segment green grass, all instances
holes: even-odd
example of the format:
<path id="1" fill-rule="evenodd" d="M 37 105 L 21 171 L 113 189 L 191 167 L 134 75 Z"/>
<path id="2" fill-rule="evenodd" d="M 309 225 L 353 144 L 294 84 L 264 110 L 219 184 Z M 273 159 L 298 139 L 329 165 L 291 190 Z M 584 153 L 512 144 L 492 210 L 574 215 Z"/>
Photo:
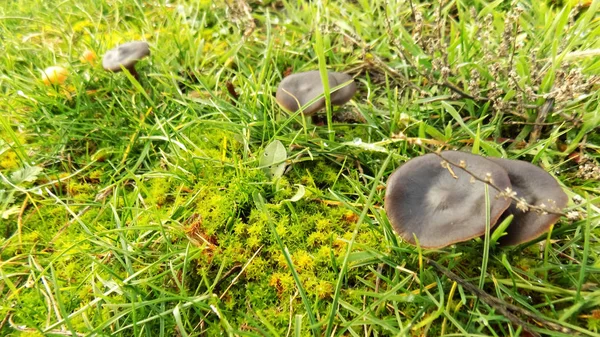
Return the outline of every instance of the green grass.
<path id="1" fill-rule="evenodd" d="M 247 1 L 240 1 L 187 1 L 81 0 L 75 1 L 13 0 L 0 3 L 0 186 L 0 336 L 62 335 L 135 336 L 442 336 L 600 336 L 600 208 L 600 104 L 600 31 L 599 0 L 574 8 L 575 2 L 515 1 L 511 3 L 457 0 L 442 3 L 392 0 L 326 1 Z M 572 199 L 567 210 L 581 213 L 579 221 L 560 220 L 549 235 L 516 247 L 496 247 L 493 240 L 473 240 L 434 251 L 410 246 L 395 235 L 383 209 L 384 184 L 391 172 L 407 160 L 440 147 L 530 161 L 554 175 Z M 354 75 L 360 92 L 342 108 L 327 106 L 323 125 L 301 115 L 286 115 L 276 104 L 273 93 L 287 71 L 340 70 Z M 118 43 L 143 39 L 151 44 L 152 56 L 139 64 L 140 82 L 123 73 L 110 74 L 79 59 L 86 48 L 100 55 Z M 67 68 L 70 74 L 64 85 L 45 86 L 40 71 L 55 64 Z M 477 295 L 463 280 L 503 302 L 500 307 Z M 507 308 L 523 325 L 512 324 L 501 308 Z M 459 276 L 460 282 L 436 268 L 434 262 Z M 227 91 L 228 85 L 236 89 L 237 99 Z"/>

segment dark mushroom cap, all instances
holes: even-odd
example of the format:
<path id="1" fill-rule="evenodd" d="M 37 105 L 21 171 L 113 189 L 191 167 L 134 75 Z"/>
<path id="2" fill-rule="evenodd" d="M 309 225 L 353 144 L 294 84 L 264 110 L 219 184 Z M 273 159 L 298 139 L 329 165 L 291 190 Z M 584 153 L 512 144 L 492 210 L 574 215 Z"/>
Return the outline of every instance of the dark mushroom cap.
<path id="1" fill-rule="evenodd" d="M 149 55 L 150 51 L 148 43 L 141 41 L 133 41 L 118 46 L 106 52 L 103 58 L 102 64 L 104 69 L 108 71 L 117 72 L 122 70 L 121 66 L 127 69 L 132 69 L 139 60 Z"/>
<path id="2" fill-rule="evenodd" d="M 385 200 L 385 210 L 390 221 L 395 230 L 402 238 L 410 243 L 415 244 L 413 233 L 417 238 L 422 248 L 438 248 L 480 236 L 485 234 L 485 220 L 486 208 L 484 183 L 475 179 L 459 167 L 446 163 L 437 155 L 432 153 L 409 160 L 392 174 L 387 181 Z M 507 172 L 501 167 L 483 157 L 463 152 L 445 151 L 440 155 L 448 161 L 458 165 L 463 161 L 466 169 L 481 179 L 490 178 L 495 185 L 503 189 L 510 188 L 511 184 Z M 493 227 L 502 214 L 510 206 L 510 200 L 502 197 L 496 197 L 500 192 L 489 186 L 488 191 L 491 207 L 491 227 Z"/>
<path id="3" fill-rule="evenodd" d="M 291 112 L 295 112 L 310 101 L 323 94 L 324 90 L 319 71 L 316 70 L 289 75 L 283 80 L 278 87 L 276 94 L 276 100 L 280 106 Z M 329 86 L 331 90 L 340 85 L 350 81 L 351 82 L 339 89 L 330 93 L 331 103 L 334 105 L 342 105 L 349 101 L 357 90 L 356 85 L 351 76 L 345 73 L 333 72 L 328 72 L 328 76 Z M 304 115 L 310 115 L 325 107 L 325 98 L 322 97 L 303 110 Z"/>
<path id="4" fill-rule="evenodd" d="M 517 160 L 512 160 L 497 158 L 488 158 L 492 161 L 505 169 L 508 173 L 512 185 L 512 189 L 516 194 L 516 198 L 524 198 L 527 203 L 531 205 L 538 206 L 543 205 L 550 210 L 556 211 L 560 211 L 568 204 L 568 196 L 563 192 L 555 178 L 542 169 L 528 162 Z M 533 240 L 549 230 L 550 227 L 559 219 L 560 215 L 554 214 L 539 214 L 534 211 L 523 211 L 518 208 L 514 201 L 502 216 L 505 217 L 511 214 L 515 217 L 506 231 L 508 234 L 500 238 L 499 242 L 503 245 L 514 245 Z"/>

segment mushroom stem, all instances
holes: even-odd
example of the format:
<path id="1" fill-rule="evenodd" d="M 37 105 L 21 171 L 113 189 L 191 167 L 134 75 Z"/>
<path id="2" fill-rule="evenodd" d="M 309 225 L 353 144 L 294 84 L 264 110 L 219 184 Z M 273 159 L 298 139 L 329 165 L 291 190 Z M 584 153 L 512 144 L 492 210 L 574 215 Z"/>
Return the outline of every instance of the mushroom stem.
<path id="1" fill-rule="evenodd" d="M 126 68 L 129 72 L 135 79 L 139 81 L 139 74 L 135 68 L 135 66 L 131 66 L 131 67 Z"/>

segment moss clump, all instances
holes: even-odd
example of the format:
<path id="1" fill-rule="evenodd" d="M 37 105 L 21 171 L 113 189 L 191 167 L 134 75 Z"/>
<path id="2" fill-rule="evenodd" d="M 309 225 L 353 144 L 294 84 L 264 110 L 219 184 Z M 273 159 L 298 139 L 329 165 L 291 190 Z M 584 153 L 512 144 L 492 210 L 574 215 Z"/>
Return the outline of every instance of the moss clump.
<path id="1" fill-rule="evenodd" d="M 20 166 L 19 163 L 17 155 L 14 151 L 9 150 L 4 153 L 0 155 L 0 169 L 5 170 L 12 170 L 17 168 Z"/>
<path id="2" fill-rule="evenodd" d="M 296 289 L 296 285 L 292 275 L 288 272 L 276 272 L 271 275 L 269 281 L 269 286 L 273 287 L 276 291 L 277 295 L 280 299 L 284 299 L 288 297 L 294 293 Z"/>
<path id="3" fill-rule="evenodd" d="M 146 189 L 144 194 L 147 205 L 152 205 L 159 208 L 163 207 L 167 202 L 173 200 L 172 192 L 173 186 L 173 179 L 165 177 L 158 177 L 150 179 L 148 188 Z"/>
<path id="4" fill-rule="evenodd" d="M 37 231 L 42 242 L 46 242 L 50 240 L 59 229 L 69 222 L 70 218 L 70 214 L 65 208 L 60 205 L 54 205 L 50 204 L 48 205 L 39 205 L 33 209 L 33 207 L 29 208 L 24 217 L 23 220 L 24 227 L 23 228 L 24 232 Z"/>
<path id="5" fill-rule="evenodd" d="M 45 308 L 45 298 L 31 283 L 32 287 L 23 289 L 20 293 L 16 304 L 12 309 L 14 314 L 13 321 L 18 324 L 26 322 L 44 322 L 47 312 L 44 310 L 40 310 L 40 308 Z"/>

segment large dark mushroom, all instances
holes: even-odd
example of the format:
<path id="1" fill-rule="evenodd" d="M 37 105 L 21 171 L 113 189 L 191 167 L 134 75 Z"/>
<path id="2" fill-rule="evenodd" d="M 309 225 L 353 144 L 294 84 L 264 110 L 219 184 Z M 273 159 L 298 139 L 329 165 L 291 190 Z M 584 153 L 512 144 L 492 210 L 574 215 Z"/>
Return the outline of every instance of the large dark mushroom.
<path id="1" fill-rule="evenodd" d="M 276 94 L 276 100 L 281 107 L 290 112 L 295 112 L 312 100 L 324 94 L 324 89 L 321 77 L 320 72 L 315 70 L 290 75 L 283 79 L 278 88 Z M 330 96 L 332 104 L 339 106 L 344 104 L 349 101 L 357 90 L 356 85 L 351 76 L 345 73 L 333 72 L 328 72 L 328 80 L 331 91 Z M 325 98 L 323 96 L 302 110 L 305 115 L 311 115 L 325 107 Z M 348 83 L 336 90 L 333 88 Z"/>
<path id="2" fill-rule="evenodd" d="M 135 68 L 135 64 L 141 59 L 149 55 L 150 51 L 148 43 L 141 41 L 133 41 L 118 46 L 106 52 L 103 59 L 102 65 L 105 70 L 113 72 L 120 72 L 123 68 L 128 70 L 134 78 L 138 79 L 139 75 Z"/>
<path id="3" fill-rule="evenodd" d="M 512 185 L 512 191 L 516 193 L 516 198 L 523 198 L 528 205 L 541 206 L 552 211 L 559 212 L 568 204 L 568 197 L 562 190 L 555 178 L 539 167 L 525 161 L 496 158 L 488 158 L 492 161 L 506 170 Z M 503 215 L 503 217 L 513 214 L 514 218 L 506 231 L 507 235 L 500 238 L 499 242 L 503 245 L 514 245 L 533 240 L 549 230 L 552 225 L 559 219 L 560 215 L 547 213 L 543 214 L 527 209 L 527 205 L 513 202 Z"/>
<path id="4" fill-rule="evenodd" d="M 434 154 L 428 154 L 409 160 L 391 175 L 387 182 L 385 201 L 385 210 L 394 229 L 402 238 L 412 244 L 416 243 L 413 235 L 417 238 L 422 248 L 438 248 L 480 236 L 485 233 L 486 204 L 485 199 L 485 183 L 477 180 L 461 168 L 451 164 L 460 165 L 479 178 L 490 180 L 501 189 L 511 188 L 511 184 L 507 173 L 503 168 L 480 156 L 454 151 L 445 151 L 440 154 L 445 160 Z M 490 226 L 493 227 L 502 214 L 510 206 L 510 200 L 499 196 L 499 192 L 490 186 L 488 190 L 491 217 Z"/>

